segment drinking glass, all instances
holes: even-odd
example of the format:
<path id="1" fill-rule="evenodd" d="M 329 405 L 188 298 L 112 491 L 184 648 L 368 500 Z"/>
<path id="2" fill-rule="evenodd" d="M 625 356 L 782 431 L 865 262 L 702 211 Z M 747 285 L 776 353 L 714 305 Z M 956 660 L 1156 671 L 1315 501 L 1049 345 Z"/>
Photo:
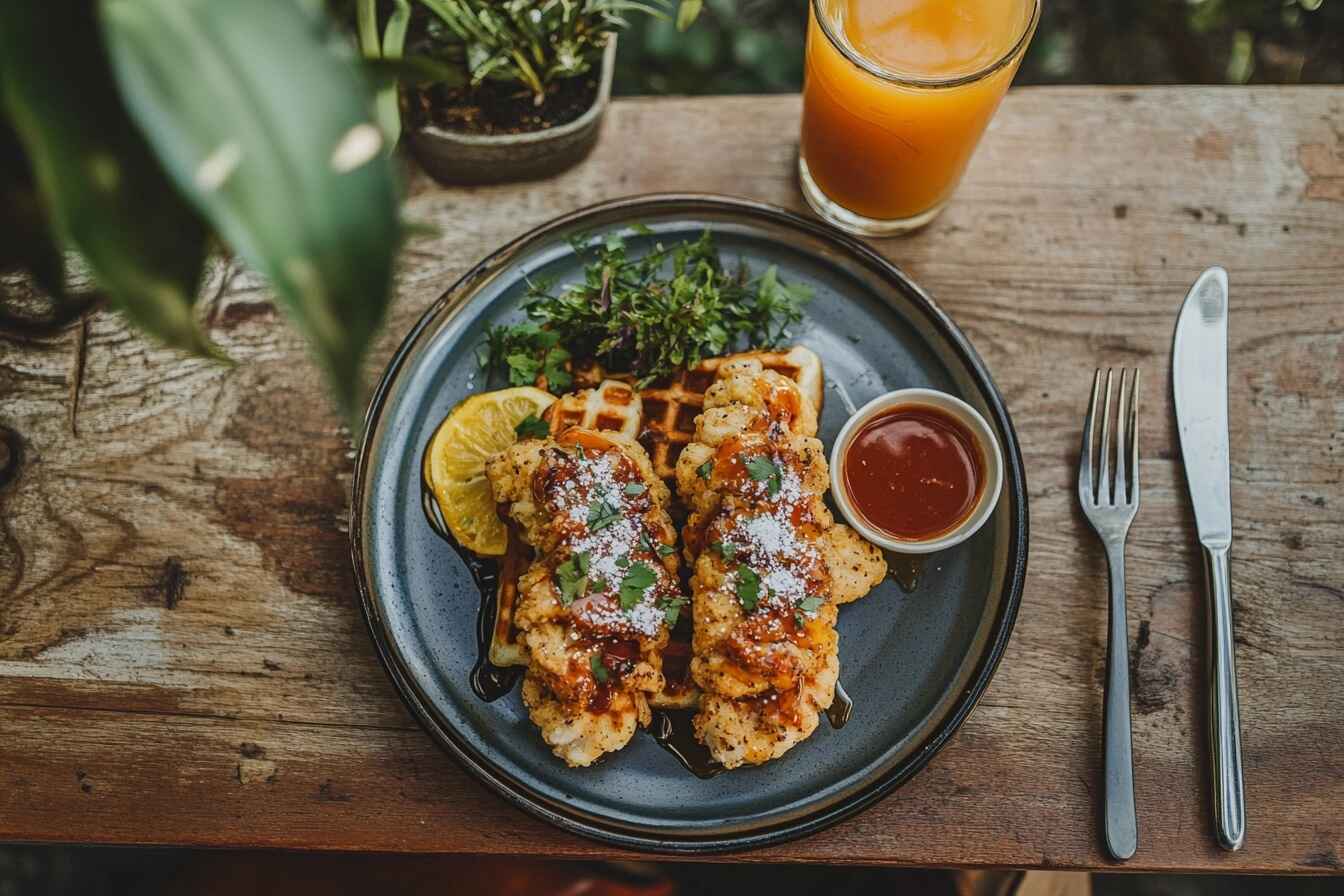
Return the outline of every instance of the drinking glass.
<path id="1" fill-rule="evenodd" d="M 890 236 L 919 228 L 935 218 L 950 199 L 982 135 L 1015 74 L 1040 17 L 1040 0 L 811 0 L 809 15 L 798 175 L 805 198 L 820 217 L 843 230 L 865 236 Z"/>

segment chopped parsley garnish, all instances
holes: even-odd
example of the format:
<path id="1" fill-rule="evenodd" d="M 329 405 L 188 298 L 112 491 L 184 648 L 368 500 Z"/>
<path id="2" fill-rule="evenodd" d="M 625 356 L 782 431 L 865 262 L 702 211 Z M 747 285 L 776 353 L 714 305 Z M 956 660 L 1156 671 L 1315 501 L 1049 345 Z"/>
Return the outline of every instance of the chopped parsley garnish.
<path id="1" fill-rule="evenodd" d="M 609 678 L 609 672 L 600 653 L 593 653 L 590 657 L 590 668 L 595 680 L 599 683 L 606 683 Z"/>
<path id="2" fill-rule="evenodd" d="M 641 548 L 651 553 L 655 553 L 660 557 L 665 557 L 676 553 L 676 548 L 666 544 L 653 542 L 646 533 L 640 533 L 640 544 Z"/>
<path id="3" fill-rule="evenodd" d="M 589 565 L 589 556 L 587 552 L 577 552 L 555 569 L 561 593 L 560 599 L 563 606 L 569 606 L 577 597 L 581 597 L 586 594 L 589 583 L 587 576 Z"/>
<path id="4" fill-rule="evenodd" d="M 813 295 L 806 284 L 782 283 L 773 265 L 754 278 L 744 264 L 731 269 L 724 265 L 709 230 L 696 239 L 665 245 L 657 243 L 639 257 L 634 257 L 619 234 L 574 239 L 573 250 L 584 263 L 583 280 L 555 289 L 553 283 L 539 280 L 530 284 L 524 310 L 528 319 L 522 323 L 489 328 L 484 349 L 485 366 L 506 371 L 513 385 L 531 384 L 542 376 L 553 393 L 568 390 L 573 380 L 565 365 L 572 355 L 597 360 L 610 369 L 631 371 L 637 376 L 636 388 L 642 388 L 658 378 L 741 347 L 761 348 L 778 345 L 788 337 L 788 328 L 802 319 L 802 307 Z"/>
<path id="5" fill-rule="evenodd" d="M 711 548 L 717 551 L 723 560 L 727 561 L 731 561 L 734 557 L 736 553 L 736 546 L 731 543 L 720 541 L 716 541 L 711 544 Z"/>
<path id="6" fill-rule="evenodd" d="M 545 438 L 549 436 L 550 432 L 549 424 L 534 414 L 529 414 L 515 426 L 515 431 L 520 439 L 535 438 Z"/>
<path id="7" fill-rule="evenodd" d="M 681 596 L 676 596 L 665 600 L 659 604 L 659 608 L 663 610 L 666 625 L 670 628 L 675 627 L 678 620 L 681 607 L 685 606 L 688 602 L 686 598 Z"/>
<path id="8" fill-rule="evenodd" d="M 776 495 L 782 487 L 782 472 L 779 466 L 767 457 L 762 456 L 747 461 L 745 465 L 750 478 L 755 481 L 767 483 L 767 491 L 770 496 Z"/>
<path id="9" fill-rule="evenodd" d="M 647 492 L 647 487 L 641 483 L 636 482 L 632 482 L 625 485 L 623 489 L 623 493 L 628 496 L 637 496 Z"/>
<path id="10" fill-rule="evenodd" d="M 593 500 L 589 508 L 587 523 L 590 532 L 597 532 L 617 522 L 620 517 L 619 509 L 602 496 Z"/>
<path id="11" fill-rule="evenodd" d="M 622 610 L 630 610 L 644 598 L 647 589 L 654 584 L 656 577 L 653 569 L 640 561 L 629 566 L 620 584 L 619 593 L 619 599 Z"/>
<path id="12" fill-rule="evenodd" d="M 749 567 L 744 565 L 738 567 L 736 571 L 736 595 L 743 609 L 749 612 L 755 609 L 759 601 L 760 593 L 760 579 L 756 572 Z"/>
<path id="13" fill-rule="evenodd" d="M 807 596 L 795 606 L 794 618 L 798 627 L 803 627 L 806 623 L 807 617 L 814 613 L 821 607 L 824 602 L 821 597 L 813 596 Z"/>
<path id="14" fill-rule="evenodd" d="M 695 469 L 698 476 L 706 481 L 710 480 L 713 468 L 713 460 L 708 460 Z"/>

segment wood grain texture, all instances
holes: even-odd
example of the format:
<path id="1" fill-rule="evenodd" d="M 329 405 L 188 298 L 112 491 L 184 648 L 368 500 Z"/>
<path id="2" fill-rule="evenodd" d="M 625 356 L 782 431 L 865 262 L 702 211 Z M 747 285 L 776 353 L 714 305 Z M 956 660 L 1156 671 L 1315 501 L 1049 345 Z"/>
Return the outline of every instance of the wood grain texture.
<path id="1" fill-rule="evenodd" d="M 809 839 L 748 854 L 744 860 L 1102 867 L 1095 822 L 1106 603 L 1103 556 L 1072 498 L 1079 427 L 1095 365 L 1143 367 L 1143 504 L 1128 546 L 1140 851 L 1127 868 L 1281 871 L 1344 871 L 1344 171 L 1344 92 L 1336 88 L 1036 89 L 1011 92 L 950 209 L 921 235 L 876 244 L 929 290 L 976 343 L 1008 401 L 1026 454 L 1032 513 L 1030 572 L 1017 630 L 995 680 L 961 733 L 912 783 L 857 817 Z M 256 276 L 219 263 L 209 278 L 211 336 L 242 364 L 229 369 L 150 346 L 107 311 L 90 320 L 77 432 L 71 436 L 66 412 L 76 333 L 0 342 L 0 470 L 0 564 L 0 839 L 594 856 L 612 852 L 535 822 L 476 785 L 413 724 L 378 664 L 356 606 L 345 535 L 352 456 L 313 367 Z M 595 155 L 572 172 L 541 184 L 442 190 L 412 171 L 407 217 L 437 225 L 440 236 L 415 238 L 402 257 L 397 301 L 371 373 L 428 304 L 477 259 L 529 227 L 595 200 L 655 190 L 727 192 L 801 209 L 795 178 L 796 97 L 617 101 Z M 1212 846 L 1204 727 L 1202 582 L 1172 416 L 1168 355 L 1177 306 L 1198 271 L 1215 262 L 1231 270 L 1234 574 L 1249 826 L 1246 850 L 1226 855 Z"/>

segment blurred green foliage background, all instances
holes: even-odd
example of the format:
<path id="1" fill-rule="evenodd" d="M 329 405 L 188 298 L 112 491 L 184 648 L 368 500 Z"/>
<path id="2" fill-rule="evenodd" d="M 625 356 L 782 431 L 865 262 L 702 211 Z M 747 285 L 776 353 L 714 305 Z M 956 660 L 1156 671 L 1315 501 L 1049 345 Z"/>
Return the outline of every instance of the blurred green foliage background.
<path id="1" fill-rule="evenodd" d="M 1044 0 L 1043 16 L 1016 83 L 1152 84 L 1173 83 L 1344 83 L 1344 0 Z M 621 39 L 616 91 L 625 94 L 698 94 L 792 92 L 801 86 L 807 0 L 706 0 L 705 11 L 696 26 L 680 35 L 670 23 L 638 17 Z"/>

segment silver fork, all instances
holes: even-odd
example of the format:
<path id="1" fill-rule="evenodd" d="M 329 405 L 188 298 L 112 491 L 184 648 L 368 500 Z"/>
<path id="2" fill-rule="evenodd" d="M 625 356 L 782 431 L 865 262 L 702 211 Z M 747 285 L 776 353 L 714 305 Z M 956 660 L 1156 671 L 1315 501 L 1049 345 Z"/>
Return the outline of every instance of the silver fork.
<path id="1" fill-rule="evenodd" d="M 1100 408 L 1101 428 L 1099 444 L 1095 432 L 1102 391 L 1102 370 L 1096 370 L 1090 405 L 1085 419 L 1078 485 L 1079 500 L 1085 515 L 1105 546 L 1109 572 L 1109 613 L 1106 686 L 1104 700 L 1104 842 L 1109 853 L 1117 860 L 1130 859 L 1137 849 L 1137 822 L 1134 798 L 1124 560 L 1124 542 L 1139 505 L 1139 473 L 1137 417 L 1139 370 L 1120 370 L 1114 441 L 1111 434 L 1113 369 L 1106 370 L 1104 402 Z M 1110 467 L 1114 455 L 1114 478 Z"/>

